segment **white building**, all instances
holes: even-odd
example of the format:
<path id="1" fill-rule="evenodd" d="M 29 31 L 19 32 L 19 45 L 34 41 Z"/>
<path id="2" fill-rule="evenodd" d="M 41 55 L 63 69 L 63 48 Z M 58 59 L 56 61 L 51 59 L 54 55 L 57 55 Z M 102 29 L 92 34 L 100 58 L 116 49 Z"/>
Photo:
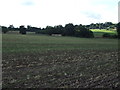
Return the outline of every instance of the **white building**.
<path id="1" fill-rule="evenodd" d="M 120 0 L 118 3 L 118 22 L 120 22 Z"/>

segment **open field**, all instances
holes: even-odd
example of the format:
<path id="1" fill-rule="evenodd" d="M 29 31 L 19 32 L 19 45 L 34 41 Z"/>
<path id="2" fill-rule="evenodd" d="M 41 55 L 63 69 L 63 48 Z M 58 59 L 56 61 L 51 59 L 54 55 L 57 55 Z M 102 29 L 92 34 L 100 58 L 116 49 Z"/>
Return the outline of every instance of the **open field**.
<path id="1" fill-rule="evenodd" d="M 104 33 L 115 34 L 117 34 L 117 31 L 113 29 L 114 30 L 101 29 L 102 30 L 98 29 L 92 29 L 90 30 L 94 32 L 94 36 L 97 37 L 102 37 Z"/>
<path id="2" fill-rule="evenodd" d="M 51 36 L 35 35 L 22 35 L 18 34 L 20 35 L 12 34 L 4 34 L 3 37 L 2 42 L 3 40 L 3 52 L 24 52 L 29 51 L 27 52 L 35 51 L 39 51 L 44 50 L 42 51 L 49 50 L 64 50 L 79 49 L 83 49 L 81 50 L 88 49 L 86 50 L 91 49 L 109 49 L 107 50 L 113 49 L 117 49 L 118 44 L 118 40 L 116 39 L 107 39 L 99 38 L 101 39 L 93 38 L 84 38 L 68 37 L 57 37 Z"/>
<path id="3" fill-rule="evenodd" d="M 86 38 L 66 37 L 57 37 L 38 35 L 24 35 L 8 34 L 4 34 L 2 38 L 3 44 L 2 42 L 3 50 L 2 58 L 3 57 L 2 61 L 3 65 L 3 88 L 12 88 L 16 87 L 23 88 L 38 88 L 43 87 L 41 88 L 48 87 L 73 88 L 81 87 L 85 88 L 86 87 L 117 87 L 119 86 L 118 75 L 118 40 L 116 39 L 108 39 L 96 38 L 90 39 Z"/>

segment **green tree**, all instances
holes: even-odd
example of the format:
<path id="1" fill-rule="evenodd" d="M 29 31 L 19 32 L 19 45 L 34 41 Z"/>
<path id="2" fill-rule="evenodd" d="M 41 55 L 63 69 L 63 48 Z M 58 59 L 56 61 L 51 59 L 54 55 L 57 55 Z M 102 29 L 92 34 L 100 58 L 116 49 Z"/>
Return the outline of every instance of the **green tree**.
<path id="1" fill-rule="evenodd" d="M 96 24 L 92 23 L 90 25 L 90 29 L 96 29 Z"/>
<path id="2" fill-rule="evenodd" d="M 8 32 L 8 28 L 4 26 L 2 26 L 2 31 L 4 34 Z"/>
<path id="3" fill-rule="evenodd" d="M 62 33 L 66 36 L 74 36 L 75 33 L 74 26 L 72 23 L 68 23 L 70 24 L 66 24 L 64 28 L 64 33 Z"/>
<path id="4" fill-rule="evenodd" d="M 13 25 L 11 25 L 8 27 L 9 31 L 14 31 L 15 30 Z"/>
<path id="5" fill-rule="evenodd" d="M 61 25 L 56 25 L 58 26 L 54 26 L 55 31 L 54 34 L 62 34 L 63 32 L 63 26 Z"/>
<path id="6" fill-rule="evenodd" d="M 47 34 L 50 35 L 52 35 L 55 31 L 55 29 L 51 26 L 47 26 L 45 29 Z"/>
<path id="7" fill-rule="evenodd" d="M 81 25 L 80 25 L 76 27 L 75 28 L 75 36 L 78 37 L 93 38 L 94 36 L 93 32 Z"/>
<path id="8" fill-rule="evenodd" d="M 20 31 L 18 32 L 21 34 L 26 34 L 26 29 L 22 24 L 19 28 Z"/>

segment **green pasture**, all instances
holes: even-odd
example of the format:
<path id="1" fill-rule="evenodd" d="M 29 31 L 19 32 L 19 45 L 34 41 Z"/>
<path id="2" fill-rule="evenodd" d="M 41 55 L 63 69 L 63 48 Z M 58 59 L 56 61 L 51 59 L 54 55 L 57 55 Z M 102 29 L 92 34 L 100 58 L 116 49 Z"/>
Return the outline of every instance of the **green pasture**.
<path id="1" fill-rule="evenodd" d="M 7 52 L 5 53 L 14 52 L 31 52 L 35 51 L 39 52 L 49 50 L 77 50 L 75 49 L 84 50 L 88 49 L 103 50 L 109 50 L 118 49 L 118 41 L 117 39 L 113 39 L 97 38 L 83 38 L 71 37 L 67 37 L 49 36 L 41 35 L 29 34 L 25 35 L 15 34 L 3 34 L 2 37 L 2 52 Z"/>
<path id="2" fill-rule="evenodd" d="M 101 29 L 91 29 L 91 31 L 93 31 L 95 37 L 102 37 L 104 33 L 115 34 L 117 34 L 117 31 L 113 29 L 114 30 Z"/>

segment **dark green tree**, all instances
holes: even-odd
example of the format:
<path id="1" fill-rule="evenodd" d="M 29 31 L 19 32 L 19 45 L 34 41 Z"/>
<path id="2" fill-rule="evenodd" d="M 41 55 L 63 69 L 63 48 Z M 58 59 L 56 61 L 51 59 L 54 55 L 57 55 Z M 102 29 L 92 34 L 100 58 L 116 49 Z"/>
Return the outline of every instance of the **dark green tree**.
<path id="1" fill-rule="evenodd" d="M 94 36 L 93 32 L 81 25 L 80 25 L 76 27 L 75 28 L 75 36 L 78 37 L 91 38 L 95 37 Z"/>
<path id="2" fill-rule="evenodd" d="M 4 26 L 2 26 L 2 31 L 4 34 L 8 32 L 8 28 Z"/>
<path id="3" fill-rule="evenodd" d="M 14 31 L 15 29 L 13 25 L 10 25 L 8 28 L 9 31 Z"/>
<path id="4" fill-rule="evenodd" d="M 63 32 L 63 26 L 61 25 L 56 25 L 58 26 L 54 26 L 55 31 L 54 34 L 62 34 Z"/>
<path id="5" fill-rule="evenodd" d="M 62 33 L 66 36 L 74 36 L 75 33 L 74 26 L 72 23 L 68 23 L 70 24 L 66 24 L 64 28 L 64 33 Z"/>
<path id="6" fill-rule="evenodd" d="M 96 29 L 96 24 L 92 23 L 90 25 L 90 29 Z"/>
<path id="7" fill-rule="evenodd" d="M 55 31 L 54 27 L 50 26 L 48 26 L 44 29 L 46 30 L 46 34 L 51 35 L 52 35 Z"/>
<path id="8" fill-rule="evenodd" d="M 22 34 L 26 34 L 26 29 L 22 24 L 19 28 L 19 33 Z"/>

